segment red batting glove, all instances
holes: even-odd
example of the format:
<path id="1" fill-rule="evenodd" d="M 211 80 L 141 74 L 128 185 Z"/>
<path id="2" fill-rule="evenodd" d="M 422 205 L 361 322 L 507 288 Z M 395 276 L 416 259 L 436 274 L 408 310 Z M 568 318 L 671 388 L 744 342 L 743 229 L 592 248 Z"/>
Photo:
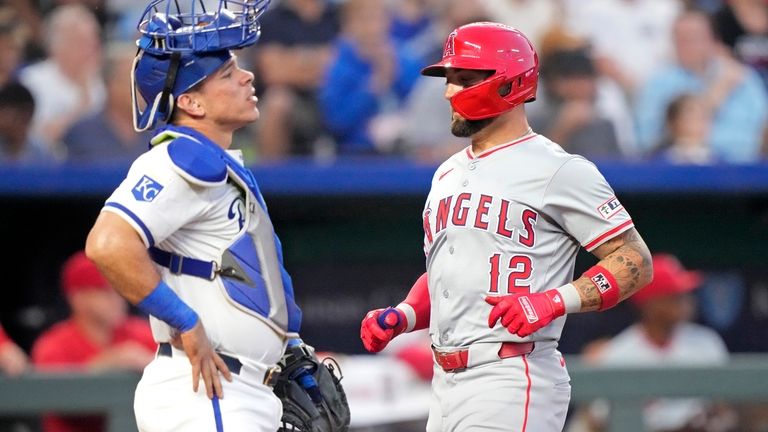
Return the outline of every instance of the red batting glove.
<path id="1" fill-rule="evenodd" d="M 565 314 L 565 305 L 559 292 L 553 289 L 541 293 L 517 294 L 502 296 L 486 296 L 485 301 L 494 307 L 490 311 L 488 322 L 489 327 L 493 328 L 501 318 L 501 323 L 511 333 L 523 337 L 530 335 L 549 324 L 553 320 Z"/>
<path id="2" fill-rule="evenodd" d="M 407 320 L 403 312 L 398 309 L 392 307 L 385 309 L 377 309 L 367 313 L 361 324 L 361 339 L 365 348 L 370 352 L 375 353 L 381 351 L 395 337 L 404 332 L 407 326 Z M 381 316 L 386 310 L 386 314 L 382 319 Z"/>

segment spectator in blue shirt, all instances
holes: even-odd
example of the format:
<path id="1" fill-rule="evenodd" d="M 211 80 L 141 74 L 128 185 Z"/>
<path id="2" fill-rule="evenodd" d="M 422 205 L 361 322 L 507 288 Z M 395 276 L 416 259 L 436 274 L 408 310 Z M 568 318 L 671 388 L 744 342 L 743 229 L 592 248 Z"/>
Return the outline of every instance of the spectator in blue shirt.
<path id="1" fill-rule="evenodd" d="M 664 136 L 652 155 L 654 159 L 676 164 L 691 164 L 706 165 L 718 162 L 708 143 L 708 137 L 711 124 L 711 114 L 699 96 L 688 94 L 682 94 L 674 99 L 666 109 L 665 120 L 665 131 Z"/>
<path id="2" fill-rule="evenodd" d="M 405 50 L 399 49 L 391 38 L 389 31 L 391 19 L 384 3 L 379 0 L 349 0 L 342 7 L 342 33 L 336 44 L 337 56 L 331 63 L 320 91 L 320 100 L 326 123 L 333 134 L 340 154 L 372 154 L 382 152 L 376 146 L 387 139 L 370 132 L 371 124 L 387 115 L 397 111 L 409 93 L 420 72 L 421 62 Z M 398 133 L 393 126 L 382 130 L 389 129 L 394 137 Z"/>
<path id="3" fill-rule="evenodd" d="M 318 153 L 326 135 L 317 99 L 317 91 L 323 80 L 324 73 L 333 56 L 333 44 L 339 32 L 337 6 L 325 0 L 285 0 L 265 13 L 261 20 L 261 35 L 258 46 L 250 50 L 254 55 L 257 89 L 260 101 L 261 120 L 258 126 L 258 147 L 260 160 L 279 159 L 291 155 L 310 155 Z"/>
<path id="4" fill-rule="evenodd" d="M 709 143 L 715 156 L 728 163 L 749 163 L 759 159 L 762 137 L 768 115 L 768 97 L 761 80 L 755 72 L 722 53 L 722 49 L 717 45 L 708 16 L 701 11 L 686 11 L 678 17 L 673 28 L 673 40 L 676 52 L 677 63 L 659 72 L 648 80 L 637 95 L 636 109 L 639 144 L 646 153 L 662 138 L 665 108 L 674 99 L 684 93 L 699 95 L 712 115 L 712 122 Z"/>
<path id="5" fill-rule="evenodd" d="M 147 149 L 147 143 L 150 136 L 147 132 L 137 133 L 133 130 L 130 78 L 136 48 L 129 44 L 124 45 L 115 45 L 106 50 L 107 56 L 103 71 L 104 78 L 107 85 L 105 109 L 87 116 L 74 123 L 63 136 L 62 140 L 66 148 L 66 160 L 70 162 L 103 163 L 118 163 L 126 166 Z"/>
<path id="6" fill-rule="evenodd" d="M 424 67 L 435 62 L 431 56 L 434 38 L 434 27 L 439 10 L 445 7 L 446 1 L 442 0 L 438 1 L 439 7 L 431 6 L 429 0 L 397 0 L 390 3 L 391 17 L 390 34 L 395 42 L 409 50 L 412 54 L 418 56 L 424 63 Z"/>

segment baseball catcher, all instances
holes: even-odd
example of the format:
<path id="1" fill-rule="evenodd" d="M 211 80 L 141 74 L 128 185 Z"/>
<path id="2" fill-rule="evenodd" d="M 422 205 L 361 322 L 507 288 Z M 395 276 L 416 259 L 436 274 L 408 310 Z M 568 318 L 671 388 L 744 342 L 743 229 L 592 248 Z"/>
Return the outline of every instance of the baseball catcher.
<path id="1" fill-rule="evenodd" d="M 276 380 L 274 391 L 283 404 L 282 425 L 278 432 L 343 432 L 348 430 L 350 422 L 350 412 L 346 396 L 340 382 L 342 378 L 341 371 L 335 359 L 329 358 L 319 361 L 312 347 L 294 339 L 288 346 L 279 364 L 282 369 Z"/>
<path id="2" fill-rule="evenodd" d="M 159 345 L 156 358 L 145 368 L 135 393 L 134 408 L 139 432 L 167 432 L 228 431 L 273 432 L 290 423 L 290 430 L 313 431 L 343 431 L 349 422 L 349 412 L 337 381 L 306 347 L 297 342 L 298 351 L 283 358 L 283 366 L 292 382 L 280 384 L 282 403 L 273 390 L 288 340 L 299 337 L 302 315 L 295 298 L 292 279 L 284 266 L 282 246 L 276 233 L 255 176 L 243 163 L 242 151 L 231 148 L 234 132 L 260 119 L 253 74 L 239 65 L 235 50 L 255 45 L 260 35 L 259 19 L 271 0 L 150 0 L 139 22 L 138 52 L 132 70 L 132 107 L 136 131 L 158 129 L 150 141 L 151 148 L 134 162 L 125 179 L 106 202 L 88 238 L 85 250 L 117 291 L 150 317 L 154 339 Z M 282 404 L 290 416 L 282 422 Z"/>

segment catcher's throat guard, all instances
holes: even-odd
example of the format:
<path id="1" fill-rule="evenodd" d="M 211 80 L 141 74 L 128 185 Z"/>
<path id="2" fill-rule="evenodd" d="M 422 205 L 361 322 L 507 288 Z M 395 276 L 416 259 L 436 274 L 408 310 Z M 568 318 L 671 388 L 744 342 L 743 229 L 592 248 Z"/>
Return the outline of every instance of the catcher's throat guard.
<path id="1" fill-rule="evenodd" d="M 331 358 L 326 358 L 322 362 L 318 360 L 313 347 L 300 342 L 289 345 L 279 364 L 282 370 L 274 387 L 274 392 L 283 404 L 283 414 L 278 432 L 345 432 L 349 429 L 350 413 L 345 393 L 340 382 L 343 377 L 337 362 Z"/>

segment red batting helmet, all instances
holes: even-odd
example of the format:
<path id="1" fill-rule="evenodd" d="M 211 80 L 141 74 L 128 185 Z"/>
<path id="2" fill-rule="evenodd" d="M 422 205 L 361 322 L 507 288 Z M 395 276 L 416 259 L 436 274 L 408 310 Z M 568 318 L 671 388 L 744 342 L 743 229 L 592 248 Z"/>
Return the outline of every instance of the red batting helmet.
<path id="1" fill-rule="evenodd" d="M 461 26 L 451 32 L 445 43 L 442 61 L 422 69 L 422 75 L 444 77 L 448 68 L 483 70 L 493 71 L 492 75 L 480 83 L 457 92 L 450 101 L 455 111 L 467 119 L 476 120 L 495 117 L 523 103 L 535 100 L 539 67 L 538 56 L 532 44 L 523 33 L 511 27 L 502 24 L 487 22 L 480 22 Z"/>

